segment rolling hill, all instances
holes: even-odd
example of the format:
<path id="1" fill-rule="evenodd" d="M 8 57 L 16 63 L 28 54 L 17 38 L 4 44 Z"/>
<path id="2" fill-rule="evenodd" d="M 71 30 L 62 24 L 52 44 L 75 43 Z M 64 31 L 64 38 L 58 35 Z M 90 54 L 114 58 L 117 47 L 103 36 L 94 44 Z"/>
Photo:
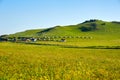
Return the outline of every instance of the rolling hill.
<path id="1" fill-rule="evenodd" d="M 91 36 L 98 39 L 105 39 L 103 38 L 113 39 L 115 38 L 116 39 L 120 38 L 120 22 L 112 21 L 114 22 L 108 22 L 100 20 L 98 20 L 92 19 L 94 20 L 89 20 L 79 24 L 74 25 L 60 26 L 56 26 L 51 28 L 43 29 L 38 29 L 28 30 L 21 32 L 16 33 L 14 34 L 10 34 L 9 37 L 39 37 L 50 36 L 48 37 L 57 36 Z"/>

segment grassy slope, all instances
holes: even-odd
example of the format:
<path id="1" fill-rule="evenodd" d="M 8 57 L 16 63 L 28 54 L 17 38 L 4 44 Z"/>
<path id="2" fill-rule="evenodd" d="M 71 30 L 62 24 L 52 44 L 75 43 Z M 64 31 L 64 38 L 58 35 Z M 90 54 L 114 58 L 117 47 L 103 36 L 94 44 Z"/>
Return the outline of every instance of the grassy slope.
<path id="1" fill-rule="evenodd" d="M 28 31 L 17 33 L 9 36 L 29 36 L 34 37 L 49 36 L 91 36 L 98 39 L 105 39 L 103 38 L 108 39 L 120 38 L 119 36 L 120 32 L 120 24 L 110 22 L 106 22 L 98 20 L 96 22 L 92 22 L 93 23 L 96 23 L 98 28 L 100 29 L 98 30 L 91 31 L 85 32 L 81 32 L 80 27 L 83 26 L 90 26 L 88 25 L 92 23 L 91 22 L 84 23 L 82 24 L 74 25 L 64 26 L 60 26 L 46 29 L 39 30 L 41 29 L 35 30 L 26 30 Z M 105 23 L 105 25 L 100 25 L 103 23 Z"/>
<path id="2" fill-rule="evenodd" d="M 82 38 L 66 38 L 67 42 L 63 43 L 59 42 L 55 42 L 47 41 L 49 42 L 43 41 L 37 43 L 40 44 L 45 44 L 52 45 L 56 44 L 54 45 L 59 45 L 63 46 L 64 45 L 77 47 L 81 47 L 96 46 L 111 46 L 109 47 L 116 46 L 120 46 L 120 24 L 116 23 L 108 22 L 106 22 L 98 20 L 95 22 L 91 22 L 83 23 L 75 25 L 63 26 L 58 26 L 46 29 L 40 30 L 41 29 L 37 30 L 30 30 L 23 32 L 11 35 L 18 36 L 29 36 L 33 37 L 38 36 L 36 37 L 40 36 L 38 37 L 47 36 L 53 36 L 51 37 L 56 36 L 58 37 L 63 36 L 61 37 L 66 36 L 70 36 L 74 37 L 78 36 L 82 36 Z M 91 23 L 96 23 L 97 25 L 98 30 L 95 30 L 86 32 L 82 32 L 80 29 L 81 26 L 88 26 L 88 28 Z M 89 36 L 93 38 L 91 39 L 84 39 L 84 36 Z M 100 25 L 104 23 L 105 23 L 105 25 Z M 60 40 L 61 38 L 57 39 L 55 40 Z"/>
<path id="3" fill-rule="evenodd" d="M 32 37 L 36 36 L 37 33 L 43 29 L 35 29 L 33 30 L 28 30 L 21 32 L 19 32 L 14 34 L 8 35 L 11 37 L 21 37 L 19 36 L 24 37 Z"/>

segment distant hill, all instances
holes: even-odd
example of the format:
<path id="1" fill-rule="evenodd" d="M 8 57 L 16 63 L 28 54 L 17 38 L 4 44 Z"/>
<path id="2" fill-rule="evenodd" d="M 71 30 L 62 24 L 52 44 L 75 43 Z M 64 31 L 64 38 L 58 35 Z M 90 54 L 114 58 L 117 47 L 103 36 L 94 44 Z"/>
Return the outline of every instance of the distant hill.
<path id="1" fill-rule="evenodd" d="M 49 37 L 54 36 L 93 36 L 93 37 L 101 39 L 104 38 L 108 37 L 112 39 L 113 38 L 120 38 L 120 22 L 115 21 L 111 22 L 101 21 L 103 20 L 98 20 L 92 19 L 94 20 L 89 20 L 79 24 L 73 25 L 61 26 L 57 26 L 45 29 L 41 29 L 25 30 L 27 31 L 20 32 L 13 34 L 9 35 L 9 37 L 36 37 L 51 36 Z"/>

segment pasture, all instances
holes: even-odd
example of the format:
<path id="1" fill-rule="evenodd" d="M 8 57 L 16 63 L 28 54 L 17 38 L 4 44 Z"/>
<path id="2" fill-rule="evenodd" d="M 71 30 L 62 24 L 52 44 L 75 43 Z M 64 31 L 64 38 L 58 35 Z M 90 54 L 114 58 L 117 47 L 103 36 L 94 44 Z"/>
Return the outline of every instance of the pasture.
<path id="1" fill-rule="evenodd" d="M 43 41 L 32 43 L 20 43 L 4 42 L 0 42 L 0 80 L 119 80 L 120 78 L 120 51 L 119 46 L 120 48 L 120 44 L 119 40 L 93 40 L 79 40 L 73 41 L 70 39 L 66 42 L 59 42 Z"/>

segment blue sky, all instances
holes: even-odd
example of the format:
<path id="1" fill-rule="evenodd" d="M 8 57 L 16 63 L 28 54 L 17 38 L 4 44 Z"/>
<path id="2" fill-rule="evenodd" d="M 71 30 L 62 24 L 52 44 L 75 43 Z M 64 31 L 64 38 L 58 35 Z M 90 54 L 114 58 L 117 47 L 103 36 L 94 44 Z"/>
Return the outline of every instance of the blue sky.
<path id="1" fill-rule="evenodd" d="M 120 21 L 120 0 L 0 0 L 0 35 L 5 34 L 10 34 L 26 30 L 31 29 L 36 29 L 52 27 L 58 25 L 64 25 L 77 24 L 82 22 L 86 20 L 93 19 L 98 19 L 106 21 Z"/>

